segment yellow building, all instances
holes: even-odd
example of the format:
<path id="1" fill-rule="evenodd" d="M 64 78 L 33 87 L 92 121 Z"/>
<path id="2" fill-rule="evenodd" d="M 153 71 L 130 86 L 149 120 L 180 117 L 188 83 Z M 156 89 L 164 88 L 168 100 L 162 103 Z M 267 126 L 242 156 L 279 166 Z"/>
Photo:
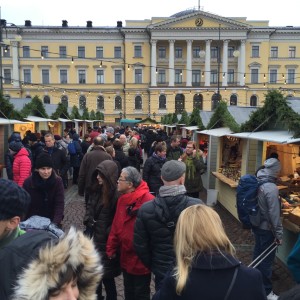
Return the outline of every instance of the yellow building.
<path id="1" fill-rule="evenodd" d="M 180 112 L 184 109 L 190 113 L 195 106 L 205 110 L 212 110 L 220 98 L 227 101 L 228 105 L 251 106 L 261 106 L 267 89 L 282 88 L 289 96 L 300 95 L 300 79 L 298 73 L 300 62 L 300 27 L 270 27 L 267 21 L 249 21 L 245 18 L 226 18 L 200 10 L 187 10 L 166 18 L 154 17 L 150 20 L 134 20 L 126 21 L 126 26 L 122 26 L 122 22 L 117 22 L 116 27 L 93 27 L 91 20 L 83 27 L 69 27 L 67 21 L 62 21 L 62 26 L 37 26 L 26 20 L 24 26 L 18 26 L 2 23 L 2 70 L 4 94 L 12 98 L 20 98 L 38 96 L 46 103 L 54 103 L 64 102 L 70 107 L 75 105 L 104 113 L 106 122 L 116 122 L 120 117 L 133 118 L 143 118 L 150 116 L 160 120 L 161 116 L 171 112 Z"/>

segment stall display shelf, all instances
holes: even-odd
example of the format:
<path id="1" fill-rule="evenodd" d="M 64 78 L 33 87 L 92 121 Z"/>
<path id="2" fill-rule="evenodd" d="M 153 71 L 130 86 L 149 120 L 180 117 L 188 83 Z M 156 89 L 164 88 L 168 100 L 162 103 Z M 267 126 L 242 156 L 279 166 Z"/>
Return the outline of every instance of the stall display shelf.
<path id="1" fill-rule="evenodd" d="M 230 179 L 221 173 L 217 172 L 212 172 L 213 177 L 214 176 L 221 181 L 228 185 L 232 188 L 236 188 L 238 186 L 238 182 L 234 181 L 235 180 Z"/>

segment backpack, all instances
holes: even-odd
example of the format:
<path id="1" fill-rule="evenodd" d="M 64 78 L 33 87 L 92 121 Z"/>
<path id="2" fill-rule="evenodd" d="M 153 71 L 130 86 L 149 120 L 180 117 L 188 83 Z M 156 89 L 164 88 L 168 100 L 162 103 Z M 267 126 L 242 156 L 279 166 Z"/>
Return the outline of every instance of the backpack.
<path id="1" fill-rule="evenodd" d="M 74 142 L 70 142 L 68 145 L 68 151 L 70 155 L 74 155 L 78 152 L 76 150 L 75 143 Z"/>
<path id="2" fill-rule="evenodd" d="M 258 203 L 258 190 L 261 185 L 266 182 L 259 181 L 257 177 L 253 175 L 247 174 L 241 177 L 237 188 L 236 199 L 236 204 L 238 216 L 239 219 L 243 225 L 243 228 L 248 229 L 253 228 L 251 227 L 259 226 L 260 220 L 260 211 Z"/>

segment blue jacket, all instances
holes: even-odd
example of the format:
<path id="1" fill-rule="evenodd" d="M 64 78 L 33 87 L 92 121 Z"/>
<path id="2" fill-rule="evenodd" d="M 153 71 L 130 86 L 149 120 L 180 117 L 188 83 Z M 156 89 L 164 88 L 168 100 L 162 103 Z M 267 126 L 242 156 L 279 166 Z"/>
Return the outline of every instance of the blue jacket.
<path id="1" fill-rule="evenodd" d="M 288 267 L 293 276 L 295 280 L 299 285 L 300 281 L 300 235 L 299 237 L 291 252 L 288 257 L 287 262 Z"/>
<path id="2" fill-rule="evenodd" d="M 206 300 L 210 299 L 219 300 L 223 300 L 228 290 L 232 280 L 235 268 L 238 268 L 237 277 L 230 294 L 227 300 L 266 300 L 266 297 L 263 285 L 262 276 L 259 270 L 254 269 L 243 266 L 233 257 L 227 254 L 223 253 L 223 255 L 218 253 L 211 255 L 199 254 L 195 260 L 190 271 L 186 285 L 180 296 L 176 294 L 176 280 L 173 275 L 173 271 L 168 273 L 162 283 L 161 288 L 153 297 L 152 300 L 174 300 L 178 299 L 187 300 Z"/>

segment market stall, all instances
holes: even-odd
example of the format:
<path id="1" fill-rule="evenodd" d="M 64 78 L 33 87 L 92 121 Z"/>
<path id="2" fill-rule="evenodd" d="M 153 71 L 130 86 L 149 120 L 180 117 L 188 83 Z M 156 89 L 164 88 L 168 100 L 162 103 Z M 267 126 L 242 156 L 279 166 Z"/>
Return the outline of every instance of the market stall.
<path id="1" fill-rule="evenodd" d="M 31 128 L 31 132 L 41 132 L 41 130 L 44 130 L 49 131 L 52 133 L 53 133 L 55 125 L 54 124 L 58 121 L 48 118 L 43 118 L 35 116 L 28 116 L 25 118 L 24 119 L 32 123 Z M 24 134 L 28 129 L 24 131 L 24 128 L 21 128 L 21 133 Z"/>

